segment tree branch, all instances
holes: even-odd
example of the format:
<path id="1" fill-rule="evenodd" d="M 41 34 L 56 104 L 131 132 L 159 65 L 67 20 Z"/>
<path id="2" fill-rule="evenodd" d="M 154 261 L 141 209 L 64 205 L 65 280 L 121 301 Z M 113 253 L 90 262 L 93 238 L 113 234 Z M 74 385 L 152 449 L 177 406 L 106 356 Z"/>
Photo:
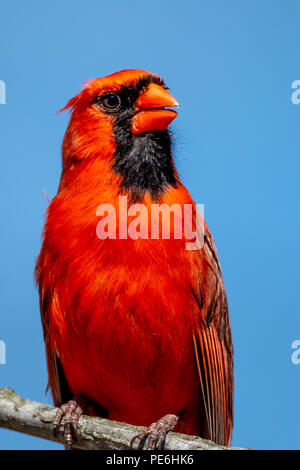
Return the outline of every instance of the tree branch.
<path id="1" fill-rule="evenodd" d="M 0 427 L 58 442 L 63 443 L 62 426 L 56 439 L 53 433 L 52 423 L 57 412 L 57 408 L 22 398 L 9 388 L 0 388 Z M 110 420 L 95 417 L 83 416 L 79 418 L 78 433 L 78 439 L 74 443 L 74 448 L 89 450 L 126 450 L 130 449 L 129 444 L 133 436 L 136 435 L 140 428 L 125 423 L 121 423 Z M 192 436 L 170 432 L 168 433 L 164 449 L 171 450 L 225 450 L 229 448 L 220 446 L 210 441 Z"/>

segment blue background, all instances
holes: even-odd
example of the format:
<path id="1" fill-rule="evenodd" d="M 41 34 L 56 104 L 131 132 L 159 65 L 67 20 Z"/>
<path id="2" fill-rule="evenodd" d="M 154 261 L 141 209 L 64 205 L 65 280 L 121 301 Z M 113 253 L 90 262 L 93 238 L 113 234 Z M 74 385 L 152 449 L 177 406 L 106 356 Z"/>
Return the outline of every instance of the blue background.
<path id="1" fill-rule="evenodd" d="M 235 423 L 233 444 L 260 449 L 299 448 L 299 389 L 300 367 L 291 363 L 291 342 L 300 337 L 299 306 L 299 141 L 300 106 L 291 103 L 291 83 L 300 77 L 299 63 L 300 55 L 299 2 L 270 0 L 218 1 L 88 1 L 52 0 L 47 2 L 2 0 L 0 6 L 0 77 L 7 85 L 7 105 L 0 105 L 0 166 L 1 254 L 0 337 L 7 344 L 7 365 L 0 365 L 0 386 L 10 386 L 23 396 L 39 401 L 51 401 L 45 397 L 46 367 L 38 305 L 38 296 L 33 280 L 34 261 L 39 251 L 43 217 L 47 204 L 42 194 L 44 189 L 51 199 L 56 193 L 60 171 L 60 148 L 69 114 L 55 114 L 87 79 L 99 77 L 126 68 L 140 68 L 155 72 L 163 77 L 181 105 L 179 116 L 174 124 L 176 162 L 183 181 L 197 202 L 205 204 L 205 215 L 217 245 L 228 294 L 235 350 Z M 54 449 L 62 446 L 47 441 L 0 429 L 0 449 Z"/>

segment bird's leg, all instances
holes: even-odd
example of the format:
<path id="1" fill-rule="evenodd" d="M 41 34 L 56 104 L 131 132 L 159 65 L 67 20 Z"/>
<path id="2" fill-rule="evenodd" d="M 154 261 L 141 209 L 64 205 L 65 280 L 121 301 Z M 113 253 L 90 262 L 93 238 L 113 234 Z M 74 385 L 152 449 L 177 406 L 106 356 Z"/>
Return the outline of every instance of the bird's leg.
<path id="1" fill-rule="evenodd" d="M 62 424 L 64 431 L 64 444 L 66 450 L 71 450 L 73 443 L 73 432 L 76 438 L 77 436 L 77 432 L 78 422 L 81 415 L 88 409 L 89 403 L 87 400 L 81 397 L 74 397 L 73 399 L 64 404 L 60 406 L 55 418 L 53 422 L 53 431 L 55 436 L 57 436 L 57 433 L 60 426 Z"/>
<path id="2" fill-rule="evenodd" d="M 175 428 L 179 418 L 177 415 L 169 414 L 153 423 L 148 427 L 141 429 L 138 434 L 133 437 L 130 443 L 131 449 L 135 440 L 138 439 L 140 440 L 138 448 L 139 450 L 143 449 L 146 443 L 145 449 L 151 450 L 156 449 L 163 449 L 167 433 Z"/>

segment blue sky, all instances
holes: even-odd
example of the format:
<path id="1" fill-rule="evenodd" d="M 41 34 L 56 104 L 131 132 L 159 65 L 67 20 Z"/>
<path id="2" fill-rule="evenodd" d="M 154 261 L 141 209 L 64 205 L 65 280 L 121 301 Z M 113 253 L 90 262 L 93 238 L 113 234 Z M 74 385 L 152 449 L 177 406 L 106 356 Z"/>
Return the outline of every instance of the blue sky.
<path id="1" fill-rule="evenodd" d="M 51 401 L 45 394 L 47 378 L 37 293 L 33 280 L 34 261 L 39 251 L 43 217 L 47 204 L 42 194 L 44 189 L 50 198 L 56 194 L 60 171 L 60 147 L 68 119 L 67 113 L 55 114 L 87 79 L 99 77 L 126 68 L 146 69 L 162 76 L 182 106 L 174 126 L 176 163 L 183 181 L 197 202 L 205 204 L 205 216 L 216 241 L 228 294 L 235 352 L 235 422 L 233 444 L 259 449 L 296 449 L 300 446 L 299 425 L 300 406 L 299 397 L 300 366 L 291 363 L 292 342 L 300 338 L 299 301 L 299 172 L 300 168 L 299 147 L 300 106 L 291 103 L 292 82 L 300 78 L 300 57 L 299 2 L 270 0 L 156 1 L 62 1 L 12 0 L 0 3 L 0 79 L 6 83 L 6 105 L 0 104 L 0 135 L 1 169 L 0 173 L 1 251 L 0 339 L 6 342 L 7 365 L 0 365 L 0 386 L 10 386 L 23 396 L 38 401 Z M 0 429 L 0 449 L 49 449 L 62 448 L 57 444 Z"/>

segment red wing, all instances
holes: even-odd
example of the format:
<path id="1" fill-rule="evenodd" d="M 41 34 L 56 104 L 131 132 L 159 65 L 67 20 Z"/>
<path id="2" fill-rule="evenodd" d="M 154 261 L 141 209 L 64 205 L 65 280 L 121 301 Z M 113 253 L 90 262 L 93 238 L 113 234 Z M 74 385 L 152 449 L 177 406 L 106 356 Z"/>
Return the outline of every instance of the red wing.
<path id="1" fill-rule="evenodd" d="M 59 406 L 72 398 L 57 354 L 51 342 L 50 319 L 54 312 L 57 316 L 60 309 L 53 277 L 49 268 L 45 268 L 46 261 L 43 257 L 43 249 L 36 265 L 35 275 L 39 288 L 40 305 L 41 319 L 43 327 L 48 373 L 48 382 L 47 391 L 50 387 L 55 406 Z M 44 261 L 42 270 L 41 268 L 42 259 Z"/>
<path id="2" fill-rule="evenodd" d="M 202 423 L 202 427 L 207 430 L 208 438 L 221 445 L 230 445 L 233 425 L 233 351 L 226 295 L 216 250 L 213 240 L 207 228 L 203 247 L 201 251 L 202 261 L 206 274 L 200 282 L 198 290 L 194 289 L 194 294 L 201 312 L 199 316 L 199 326 L 194 333 L 194 342 L 203 400 L 205 411 L 205 423 Z"/>

